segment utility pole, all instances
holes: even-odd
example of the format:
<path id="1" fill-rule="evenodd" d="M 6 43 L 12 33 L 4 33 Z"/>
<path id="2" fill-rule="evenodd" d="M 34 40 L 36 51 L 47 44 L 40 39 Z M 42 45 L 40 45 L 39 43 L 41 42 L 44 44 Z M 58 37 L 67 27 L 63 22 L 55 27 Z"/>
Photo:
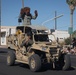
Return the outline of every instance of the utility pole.
<path id="1" fill-rule="evenodd" d="M 0 1 L 0 47 L 1 45 L 1 0 Z"/>
<path id="2" fill-rule="evenodd" d="M 21 10 L 23 7 L 24 9 L 24 0 L 21 0 L 22 6 Z M 20 22 L 18 20 L 18 25 L 20 25 Z M 19 16 L 20 18 L 20 15 Z"/>
<path id="3" fill-rule="evenodd" d="M 22 0 L 22 8 L 24 8 L 24 0 Z"/>
<path id="4" fill-rule="evenodd" d="M 57 18 L 55 18 L 55 27 L 54 25 L 55 29 L 54 27 L 55 31 L 57 28 Z M 57 17 L 57 12 L 55 10 L 55 17 Z"/>
<path id="5" fill-rule="evenodd" d="M 24 8 L 24 0 L 22 0 L 22 8 Z M 25 31 L 25 26 L 24 28 L 24 33 Z"/>

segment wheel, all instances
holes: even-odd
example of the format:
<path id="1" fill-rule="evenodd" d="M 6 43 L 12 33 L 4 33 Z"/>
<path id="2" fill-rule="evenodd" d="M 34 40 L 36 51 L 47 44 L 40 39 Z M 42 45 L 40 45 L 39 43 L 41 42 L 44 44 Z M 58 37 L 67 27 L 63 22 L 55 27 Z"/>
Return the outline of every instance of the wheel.
<path id="1" fill-rule="evenodd" d="M 11 66 L 14 65 L 15 61 L 15 53 L 12 51 L 8 51 L 7 58 L 7 65 Z"/>
<path id="2" fill-rule="evenodd" d="M 31 71 L 34 71 L 35 72 L 40 70 L 41 66 L 41 61 L 40 57 L 36 54 L 32 55 L 29 59 L 29 64 Z"/>
<path id="3" fill-rule="evenodd" d="M 60 61 L 55 62 L 55 68 L 57 69 L 68 70 L 71 66 L 71 62 L 70 57 L 67 53 L 66 55 L 62 55 L 59 60 Z"/>

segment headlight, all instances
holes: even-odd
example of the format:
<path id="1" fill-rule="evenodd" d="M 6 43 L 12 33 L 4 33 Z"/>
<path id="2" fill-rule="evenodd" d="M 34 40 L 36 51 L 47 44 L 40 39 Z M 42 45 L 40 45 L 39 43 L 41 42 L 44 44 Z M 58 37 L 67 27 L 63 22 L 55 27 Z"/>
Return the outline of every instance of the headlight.
<path id="1" fill-rule="evenodd" d="M 48 48 L 42 47 L 42 50 L 46 50 Z"/>
<path id="2" fill-rule="evenodd" d="M 42 50 L 46 50 L 47 48 L 48 47 L 41 46 Z"/>

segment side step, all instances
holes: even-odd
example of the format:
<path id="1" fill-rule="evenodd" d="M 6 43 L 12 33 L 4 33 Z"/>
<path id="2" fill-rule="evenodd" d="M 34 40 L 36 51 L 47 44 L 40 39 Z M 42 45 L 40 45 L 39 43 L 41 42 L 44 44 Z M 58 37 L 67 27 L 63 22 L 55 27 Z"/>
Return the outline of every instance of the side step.
<path id="1" fill-rule="evenodd" d="M 27 61 L 16 60 L 14 61 L 18 62 L 26 64 L 29 64 L 29 62 Z"/>

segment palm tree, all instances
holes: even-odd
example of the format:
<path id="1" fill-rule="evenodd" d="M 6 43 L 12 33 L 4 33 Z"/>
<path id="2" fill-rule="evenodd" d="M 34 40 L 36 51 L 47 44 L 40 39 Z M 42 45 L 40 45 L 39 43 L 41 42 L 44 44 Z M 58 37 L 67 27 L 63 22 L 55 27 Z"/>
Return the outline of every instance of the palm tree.
<path id="1" fill-rule="evenodd" d="M 66 1 L 70 6 L 70 4 L 74 4 L 75 5 L 76 4 L 76 0 L 66 0 Z"/>
<path id="2" fill-rule="evenodd" d="M 71 41 L 72 37 L 73 27 L 73 13 L 75 9 L 76 4 L 76 0 L 66 0 L 67 4 L 69 5 L 70 11 L 70 24 L 71 22 L 70 27 L 72 31 L 70 34 L 70 45 L 72 41 L 72 39 Z"/>
<path id="3" fill-rule="evenodd" d="M 71 23 L 70 27 L 74 28 L 73 27 L 73 13 L 75 9 L 76 4 L 76 0 L 66 0 L 66 1 L 70 8 L 70 12 L 71 18 Z"/>
<path id="4" fill-rule="evenodd" d="M 75 30 L 72 35 L 73 39 L 75 37 L 76 39 L 76 30 Z"/>

